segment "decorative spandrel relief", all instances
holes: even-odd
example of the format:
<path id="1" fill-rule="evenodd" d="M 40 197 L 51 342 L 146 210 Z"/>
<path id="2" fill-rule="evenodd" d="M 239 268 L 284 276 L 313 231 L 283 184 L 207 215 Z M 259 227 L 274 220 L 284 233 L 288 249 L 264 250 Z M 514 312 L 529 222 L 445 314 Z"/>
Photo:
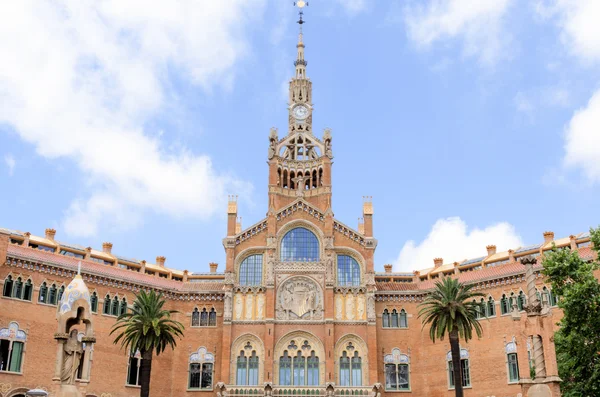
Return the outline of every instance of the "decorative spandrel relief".
<path id="1" fill-rule="evenodd" d="M 235 297 L 234 319 L 239 320 L 242 318 L 243 312 L 243 299 L 242 294 L 236 294 Z"/>
<path id="2" fill-rule="evenodd" d="M 260 320 L 264 319 L 265 303 L 265 295 L 260 293 L 257 297 L 256 302 L 257 309 L 256 313 L 256 320 Z"/>
<path id="3" fill-rule="evenodd" d="M 277 297 L 277 311 L 276 315 L 278 320 L 292 320 L 305 319 L 318 320 L 323 318 L 323 299 L 322 292 L 318 285 L 313 281 L 307 278 L 301 277 L 295 277 L 286 281 L 278 288 Z"/>
<path id="4" fill-rule="evenodd" d="M 365 316 L 366 302 L 365 296 L 361 294 L 357 296 L 357 320 L 366 320 Z"/>
<path id="5" fill-rule="evenodd" d="M 339 294 L 338 293 L 335 297 L 335 316 L 336 320 L 342 320 L 343 318 L 343 296 Z"/>
<path id="6" fill-rule="evenodd" d="M 346 319 L 349 320 L 354 320 L 355 318 L 355 299 L 354 295 L 350 294 L 349 294 L 347 295 L 346 296 Z"/>
<path id="7" fill-rule="evenodd" d="M 251 320 L 253 316 L 253 309 L 254 295 L 250 294 L 246 294 L 246 302 L 245 319 L 247 320 Z"/>

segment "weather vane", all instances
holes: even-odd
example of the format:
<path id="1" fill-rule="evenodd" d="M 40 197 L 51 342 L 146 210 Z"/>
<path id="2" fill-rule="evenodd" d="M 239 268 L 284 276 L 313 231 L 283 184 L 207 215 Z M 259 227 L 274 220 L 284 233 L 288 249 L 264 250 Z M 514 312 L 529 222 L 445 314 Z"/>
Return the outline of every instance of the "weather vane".
<path id="1" fill-rule="evenodd" d="M 299 20 L 296 22 L 299 24 L 300 30 L 300 34 L 302 34 L 302 26 L 305 22 L 303 19 L 303 13 L 302 9 L 306 6 L 307 6 L 310 4 L 306 1 L 300 0 L 295 2 L 294 1 L 294 6 L 296 6 L 300 9 L 299 12 Z"/>

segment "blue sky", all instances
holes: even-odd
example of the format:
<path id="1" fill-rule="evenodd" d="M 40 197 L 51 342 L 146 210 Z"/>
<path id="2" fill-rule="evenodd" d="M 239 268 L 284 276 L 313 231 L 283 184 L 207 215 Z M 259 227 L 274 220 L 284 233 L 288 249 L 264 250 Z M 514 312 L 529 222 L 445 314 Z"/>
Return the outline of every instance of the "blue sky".
<path id="1" fill-rule="evenodd" d="M 355 228 L 365 194 L 374 196 L 377 270 L 392 262 L 399 271 L 430 267 L 435 256 L 448 262 L 484 255 L 486 244 L 496 244 L 499 250 L 542 241 L 542 233 L 550 229 L 560 238 L 599 225 L 600 161 L 600 3 L 595 1 L 410 1 L 312 0 L 304 15 L 307 73 L 313 82 L 314 130 L 333 129 L 333 205 L 336 218 Z M 150 2 L 82 1 L 57 2 L 9 2 L 0 6 L 0 48 L 4 59 L 0 66 L 0 187 L 4 198 L 0 211 L 0 226 L 41 235 L 46 227 L 56 227 L 59 240 L 100 248 L 103 241 L 113 241 L 115 253 L 152 262 L 157 255 L 167 256 L 167 266 L 205 272 L 212 260 L 224 266 L 225 215 L 227 194 L 240 194 L 240 213 L 246 228 L 266 215 L 267 150 L 269 128 L 286 129 L 287 82 L 292 76 L 297 36 L 296 13 L 291 1 Z"/>

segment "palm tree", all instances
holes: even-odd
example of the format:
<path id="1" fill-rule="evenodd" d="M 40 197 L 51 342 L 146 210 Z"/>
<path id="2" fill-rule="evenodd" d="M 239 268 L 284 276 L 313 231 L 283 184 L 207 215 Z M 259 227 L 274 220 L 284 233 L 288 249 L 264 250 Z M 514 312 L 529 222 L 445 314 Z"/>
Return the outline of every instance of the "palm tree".
<path id="1" fill-rule="evenodd" d="M 181 338 L 183 334 L 184 326 L 179 322 L 171 319 L 171 315 L 179 312 L 171 310 L 164 310 L 165 299 L 159 294 L 152 290 L 148 292 L 141 290 L 136 296 L 131 312 L 121 314 L 109 334 L 117 333 L 114 344 L 121 342 L 121 348 L 127 349 L 132 357 L 138 350 L 142 357 L 139 382 L 141 386 L 140 397 L 149 397 L 150 376 L 153 352 L 156 351 L 157 357 L 169 345 L 173 350 L 176 345 L 176 337 Z"/>
<path id="2" fill-rule="evenodd" d="M 430 324 L 430 338 L 435 344 L 436 338 L 443 340 L 446 333 L 448 333 L 450 341 L 453 374 L 456 397 L 463 397 L 462 373 L 459 342 L 461 338 L 468 342 L 472 338 L 473 328 L 480 338 L 482 334 L 482 328 L 477 319 L 481 307 L 473 298 L 485 296 L 484 294 L 470 291 L 474 285 L 466 285 L 453 278 L 447 277 L 436 283 L 433 291 L 424 300 L 420 305 L 419 318 L 424 317 L 423 326 Z"/>

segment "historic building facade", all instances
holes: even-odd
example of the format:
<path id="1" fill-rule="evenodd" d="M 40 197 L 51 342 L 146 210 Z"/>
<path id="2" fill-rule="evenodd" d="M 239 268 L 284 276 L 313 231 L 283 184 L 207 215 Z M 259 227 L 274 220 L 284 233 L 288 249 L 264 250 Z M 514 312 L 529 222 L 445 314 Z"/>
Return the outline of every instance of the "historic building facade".
<path id="1" fill-rule="evenodd" d="M 454 386 L 447 340 L 433 344 L 417 319 L 418 305 L 440 277 L 456 277 L 483 292 L 481 319 L 484 335 L 460 347 L 466 396 L 524 396 L 532 381 L 531 370 L 555 390 L 558 380 L 552 337 L 555 325 L 561 315 L 552 292 L 539 273 L 542 266 L 534 262 L 554 245 L 578 251 L 583 258 L 593 259 L 588 233 L 557 239 L 548 231 L 541 243 L 500 253 L 490 244 L 479 258 L 446 264 L 441 258 L 434 259 L 434 267 L 408 274 L 393 273 L 389 264 L 381 274 L 374 271 L 375 240 L 371 198 L 365 198 L 362 218 L 356 230 L 334 218 L 332 207 L 332 132 L 325 129 L 320 138 L 313 132 L 312 84 L 306 75 L 303 39 L 300 33 L 294 75 L 289 84 L 289 124 L 281 137 L 276 129 L 270 130 L 268 151 L 269 197 L 266 217 L 243 231 L 238 220 L 236 196 L 229 197 L 227 234 L 223 241 L 226 254 L 225 272 L 217 272 L 217 264 L 210 264 L 211 272 L 202 274 L 168 268 L 163 257 L 157 257 L 155 264 L 116 255 L 108 242 L 99 250 L 57 241 L 55 230 L 47 229 L 44 237 L 0 228 L 0 284 L 0 397 L 22 396 L 29 388 L 51 388 L 55 368 L 56 346 L 52 343 L 56 325 L 57 305 L 81 263 L 81 274 L 89 290 L 96 344 L 89 348 L 89 363 L 79 368 L 80 389 L 90 397 L 138 396 L 140 355 L 130 356 L 115 345 L 109 333 L 118 315 L 129 309 L 139 289 L 154 289 L 166 294 L 168 308 L 180 311 L 175 317 L 186 326 L 185 335 L 173 352 L 169 350 L 153 360 L 151 396 L 227 395 L 232 396 L 357 396 L 390 395 L 403 392 L 415 396 L 452 396 Z M 527 276 L 523 257 L 534 258 Z M 538 312 L 524 309 L 538 305 Z"/>

